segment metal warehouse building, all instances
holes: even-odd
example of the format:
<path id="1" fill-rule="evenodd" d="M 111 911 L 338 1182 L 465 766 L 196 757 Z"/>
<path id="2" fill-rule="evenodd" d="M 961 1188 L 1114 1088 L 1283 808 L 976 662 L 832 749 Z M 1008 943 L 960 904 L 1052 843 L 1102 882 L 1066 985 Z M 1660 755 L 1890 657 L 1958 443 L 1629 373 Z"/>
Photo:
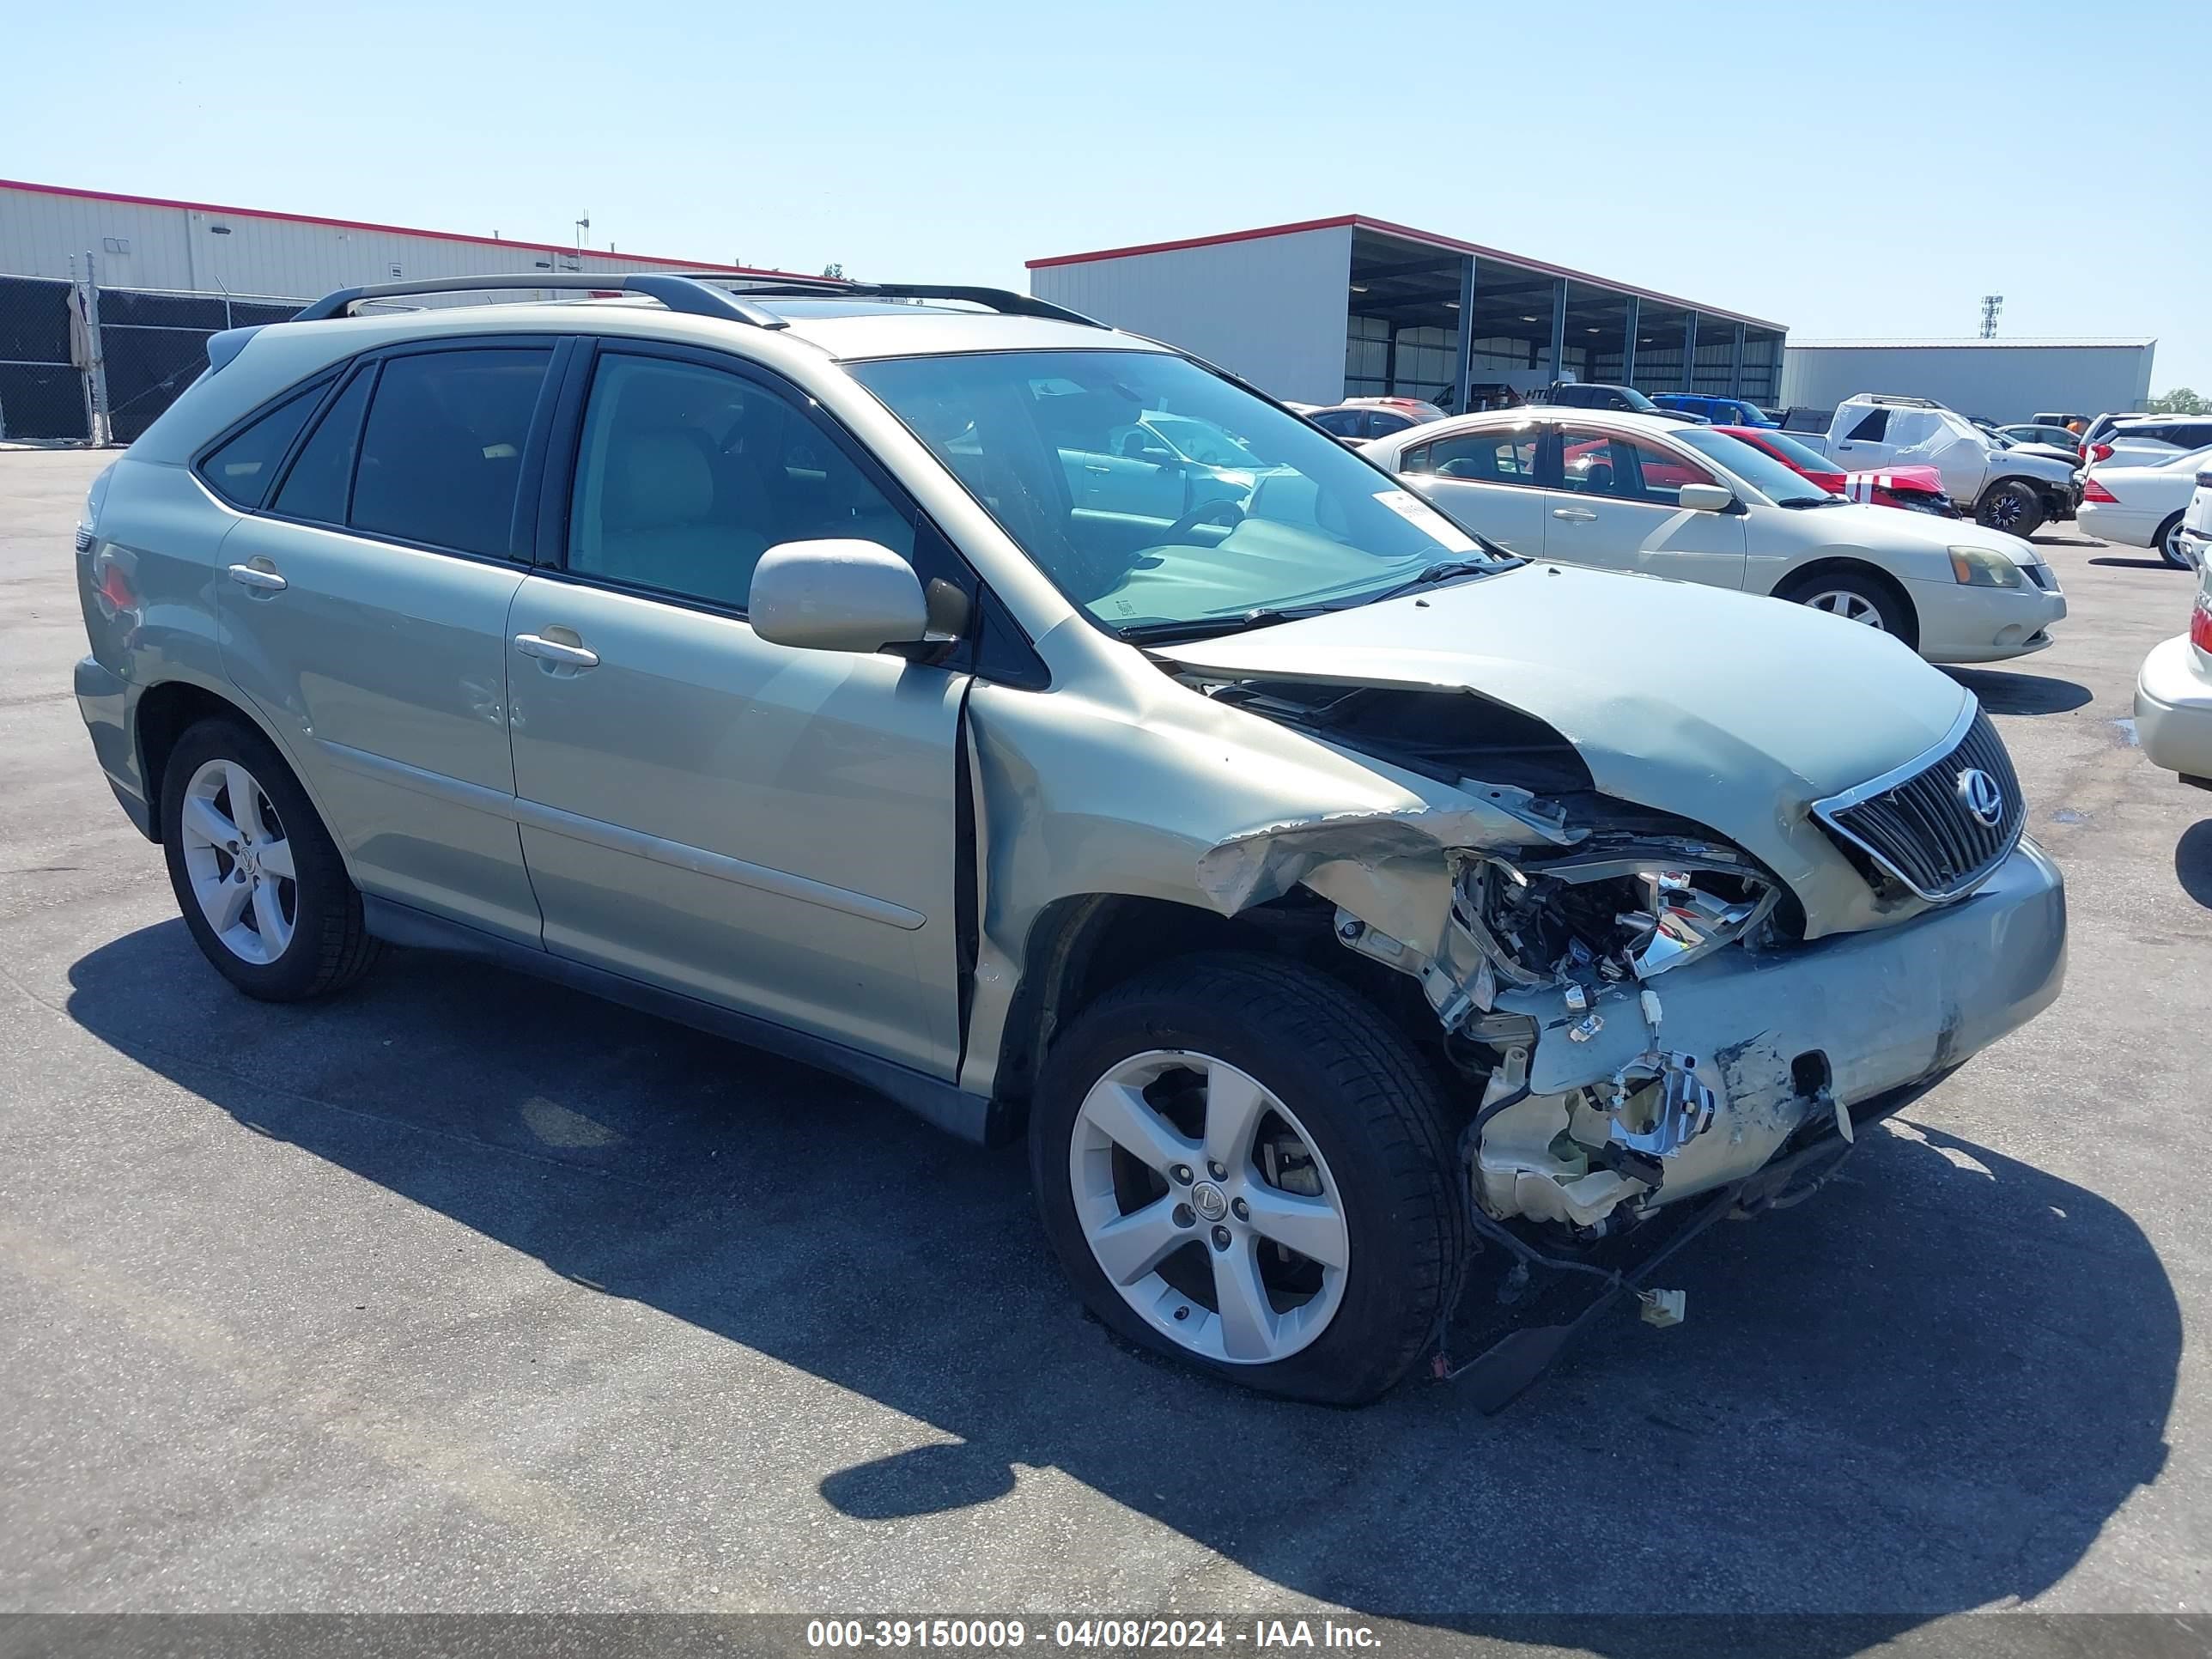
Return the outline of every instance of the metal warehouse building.
<path id="1" fill-rule="evenodd" d="M 0 274 L 67 279 L 88 251 L 102 286 L 309 299 L 337 289 L 380 281 L 541 270 L 624 272 L 664 270 L 751 275 L 744 267 L 313 216 L 0 180 Z"/>
<path id="2" fill-rule="evenodd" d="M 131 441 L 204 366 L 204 341 L 221 328 L 281 320 L 309 300 L 337 289 L 386 281 L 509 273 L 678 271 L 714 276 L 781 275 L 736 265 L 383 225 L 347 220 L 0 180 L 0 438 L 70 441 Z"/>
<path id="3" fill-rule="evenodd" d="M 1879 339 L 1790 342 L 1784 353 L 1779 403 L 1790 409 L 1830 409 L 1857 392 L 1877 392 L 1929 398 L 1971 416 L 2000 422 L 2022 421 L 2039 412 L 2094 415 L 2148 407 L 2155 340 L 2138 339 Z"/>
<path id="4" fill-rule="evenodd" d="M 1413 395 L 1462 410 L 1564 379 L 1633 385 L 1647 393 L 1688 391 L 1774 401 L 1786 328 L 1776 323 L 1363 216 L 1352 215 L 1143 246 L 1030 260 L 1032 294 L 1182 348 L 1232 370 L 1279 398 L 1325 404 L 1349 396 Z"/>

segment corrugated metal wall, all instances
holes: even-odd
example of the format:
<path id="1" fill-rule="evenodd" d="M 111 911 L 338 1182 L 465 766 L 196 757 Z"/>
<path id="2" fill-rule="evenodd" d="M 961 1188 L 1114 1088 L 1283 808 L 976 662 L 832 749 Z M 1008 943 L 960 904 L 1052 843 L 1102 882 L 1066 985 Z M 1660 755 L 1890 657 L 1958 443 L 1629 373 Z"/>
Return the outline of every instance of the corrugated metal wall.
<path id="1" fill-rule="evenodd" d="M 1965 414 L 1996 422 L 2024 421 L 2037 411 L 2097 413 L 2142 408 L 2148 399 L 2154 349 L 2151 344 L 2009 345 L 2001 343 L 1930 346 L 1885 344 L 1784 347 L 1780 403 L 1792 408 L 1831 408 L 1858 392 L 1929 397 Z"/>
<path id="2" fill-rule="evenodd" d="M 92 252 L 102 283 L 150 289 L 312 297 L 343 287 L 382 281 L 559 269 L 609 272 L 684 269 L 684 264 L 586 252 L 579 265 L 573 252 L 490 240 L 465 240 L 202 209 L 157 205 L 0 187 L 0 274 L 68 277 L 70 258 Z"/>
<path id="3" fill-rule="evenodd" d="M 1343 395 L 1352 227 L 1338 226 L 1285 234 L 1041 267 L 1030 271 L 1031 293 L 1108 323 L 1167 342 L 1232 370 L 1278 398 L 1321 404 L 1334 403 Z"/>

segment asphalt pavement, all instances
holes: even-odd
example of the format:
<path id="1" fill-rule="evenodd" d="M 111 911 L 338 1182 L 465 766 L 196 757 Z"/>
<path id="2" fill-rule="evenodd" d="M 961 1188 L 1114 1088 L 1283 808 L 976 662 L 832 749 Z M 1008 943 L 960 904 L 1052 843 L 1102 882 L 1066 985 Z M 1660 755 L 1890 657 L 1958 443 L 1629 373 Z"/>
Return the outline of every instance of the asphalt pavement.
<path id="1" fill-rule="evenodd" d="M 2204 1352 L 2211 1312 L 2212 799 L 2148 768 L 2127 721 L 2136 665 L 2187 620 L 2189 578 L 2060 526 L 2041 535 L 2072 605 L 2051 650 L 2006 669 L 1960 673 L 1996 716 L 2030 794 L 2033 831 L 2065 870 L 2072 926 L 2069 985 L 2057 1006 L 1923 1098 L 1810 1204 L 1710 1233 L 1677 1261 L 1689 1319 L 1670 1331 L 1612 1323 L 1504 1415 L 1485 1419 L 1454 1386 L 1419 1380 L 1357 1413 L 1267 1403 L 1130 1352 L 1080 1312 L 1040 1239 L 1021 1153 L 957 1145 L 857 1085 L 528 980 L 426 954 L 393 953 L 355 994 L 318 1006 L 272 1009 L 238 997 L 204 963 L 179 920 L 158 853 L 128 826 L 95 769 L 69 688 L 82 641 L 69 533 L 99 455 L 0 453 L 0 1611 L 1252 1612 L 1330 1607 L 1517 1647 L 1659 1652 L 1663 1613 L 1855 1613 L 1859 1625 L 1802 1626 L 1790 1650 L 1849 1652 L 1977 1608 L 2170 1615 L 2212 1608 L 2212 1397 Z M 1936 1625 L 1950 1650 L 2012 1623 Z"/>

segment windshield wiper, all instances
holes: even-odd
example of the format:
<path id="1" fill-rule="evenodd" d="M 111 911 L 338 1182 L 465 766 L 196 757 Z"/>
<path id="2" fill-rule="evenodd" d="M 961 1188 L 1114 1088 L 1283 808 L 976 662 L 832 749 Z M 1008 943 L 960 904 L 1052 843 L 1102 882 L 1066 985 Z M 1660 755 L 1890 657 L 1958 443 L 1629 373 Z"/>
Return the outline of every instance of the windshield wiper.
<path id="1" fill-rule="evenodd" d="M 1322 615 L 1333 607 L 1316 605 L 1288 608 L 1260 607 L 1234 616 L 1134 623 L 1118 626 L 1116 631 L 1127 641 L 1140 643 L 1176 643 L 1245 631 Z"/>
<path id="2" fill-rule="evenodd" d="M 1777 503 L 1782 507 L 1793 510 L 1826 507 L 1851 504 L 1844 498 L 1830 495 L 1819 496 L 1797 496 L 1781 500 Z"/>
<path id="3" fill-rule="evenodd" d="M 1386 600 L 1460 578 L 1489 574 L 1522 561 L 1486 558 L 1480 560 L 1462 558 L 1432 563 L 1409 579 L 1362 599 L 1358 603 L 1368 604 Z"/>

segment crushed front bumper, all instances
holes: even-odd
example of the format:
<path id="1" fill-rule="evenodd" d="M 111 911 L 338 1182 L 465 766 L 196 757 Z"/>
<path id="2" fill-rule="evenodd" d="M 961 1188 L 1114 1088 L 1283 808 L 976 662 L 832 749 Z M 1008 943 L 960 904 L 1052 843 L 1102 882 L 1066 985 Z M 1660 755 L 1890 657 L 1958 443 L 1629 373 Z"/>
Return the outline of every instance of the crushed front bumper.
<path id="1" fill-rule="evenodd" d="M 2033 842 L 2023 838 L 2011 856 L 1972 895 L 1900 924 L 1759 954 L 1732 948 L 1638 986 L 1613 987 L 1581 1012 L 1552 986 L 1500 995 L 1498 1009 L 1534 1018 L 1538 1033 L 1527 1066 L 1532 1097 L 1572 1097 L 1586 1087 L 1602 1088 L 1640 1055 L 1654 1050 L 1692 1054 L 1722 1103 L 1713 1126 L 1662 1161 L 1666 1176 L 1652 1200 L 1664 1204 L 1747 1177 L 1816 1109 L 1833 1113 L 1941 1074 L 2035 1016 L 2058 995 L 2066 961 L 2064 896 L 2059 871 Z M 1655 1030 L 1638 989 L 1655 995 L 1661 1019 Z"/>

